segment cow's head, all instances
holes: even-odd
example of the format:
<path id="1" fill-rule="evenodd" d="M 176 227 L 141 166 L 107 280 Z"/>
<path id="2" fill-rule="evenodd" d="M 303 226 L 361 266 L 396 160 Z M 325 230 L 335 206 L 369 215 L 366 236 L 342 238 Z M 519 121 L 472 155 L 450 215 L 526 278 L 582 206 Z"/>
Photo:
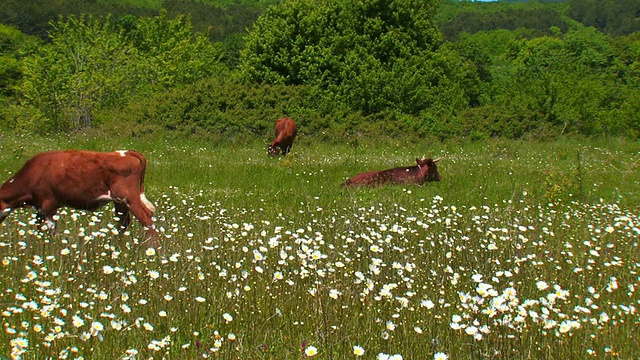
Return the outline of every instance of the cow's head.
<path id="1" fill-rule="evenodd" d="M 436 163 L 441 159 L 434 159 L 423 157 L 422 159 L 416 158 L 416 162 L 418 166 L 421 170 L 426 166 L 426 172 L 424 175 L 424 181 L 441 181 L 441 176 L 438 172 Z"/>
<path id="2" fill-rule="evenodd" d="M 281 152 L 281 148 L 278 146 L 273 144 L 268 146 L 268 155 L 273 156 L 278 156 Z"/>

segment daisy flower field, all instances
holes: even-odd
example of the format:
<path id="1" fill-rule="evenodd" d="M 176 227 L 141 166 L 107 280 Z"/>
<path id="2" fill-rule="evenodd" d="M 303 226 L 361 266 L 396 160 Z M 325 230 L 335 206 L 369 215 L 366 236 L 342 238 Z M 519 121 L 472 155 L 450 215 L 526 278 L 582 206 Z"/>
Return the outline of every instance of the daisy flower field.
<path id="1" fill-rule="evenodd" d="M 145 139 L 104 139 L 97 135 L 78 138 L 26 138 L 1 134 L 0 152 L 0 169 L 3 182 L 36 152 L 54 148 L 137 149 L 147 156 L 146 196 L 156 205 L 157 248 L 147 248 L 142 226 L 134 221 L 128 231 L 119 234 L 111 205 L 92 213 L 66 208 L 59 210 L 57 236 L 37 227 L 34 209 L 16 209 L 0 226 L 0 358 L 19 359 L 399 359 L 429 359 L 632 358 L 640 354 L 640 200 L 640 155 L 638 143 L 568 139 L 542 143 L 493 140 L 487 143 L 451 143 L 415 144 L 408 148 L 399 144 L 318 144 L 301 140 L 285 158 L 269 158 L 262 143 L 239 146 L 211 146 L 197 141 Z M 395 186 L 344 190 L 339 183 L 359 172 L 408 165 L 423 154 L 443 159 L 438 163 L 442 181 L 421 186 Z"/>

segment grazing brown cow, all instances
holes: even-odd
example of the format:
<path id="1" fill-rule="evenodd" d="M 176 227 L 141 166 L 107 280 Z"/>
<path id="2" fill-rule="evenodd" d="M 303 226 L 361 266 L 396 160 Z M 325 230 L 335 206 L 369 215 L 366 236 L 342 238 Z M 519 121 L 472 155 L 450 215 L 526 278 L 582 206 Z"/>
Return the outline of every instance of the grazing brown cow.
<path id="1" fill-rule="evenodd" d="M 44 223 L 55 234 L 55 222 L 53 218 L 59 208 L 64 206 L 93 211 L 113 201 L 121 230 L 126 229 L 131 222 L 130 211 L 151 233 L 152 240 L 156 237 L 152 219 L 155 209 L 144 195 L 144 179 L 147 161 L 143 155 L 135 151 L 96 152 L 90 151 L 67 150 L 65 151 L 52 151 L 41 153 L 29 160 L 25 164 L 15 175 L 10 177 L 0 188 L 0 223 L 4 220 L 14 208 L 29 207 L 36 207 L 39 222 Z"/>
<path id="2" fill-rule="evenodd" d="M 288 118 L 282 118 L 277 120 L 275 130 L 275 138 L 268 148 L 268 155 L 275 156 L 280 154 L 285 155 L 290 151 L 292 145 L 297 133 L 297 128 L 295 123 L 292 119 Z"/>
<path id="3" fill-rule="evenodd" d="M 426 181 L 441 181 L 441 176 L 438 172 L 436 163 L 441 159 L 422 158 L 422 159 L 416 158 L 417 166 L 405 167 L 400 167 L 386 170 L 365 172 L 357 175 L 341 184 L 343 186 L 377 186 L 387 184 L 421 184 Z"/>

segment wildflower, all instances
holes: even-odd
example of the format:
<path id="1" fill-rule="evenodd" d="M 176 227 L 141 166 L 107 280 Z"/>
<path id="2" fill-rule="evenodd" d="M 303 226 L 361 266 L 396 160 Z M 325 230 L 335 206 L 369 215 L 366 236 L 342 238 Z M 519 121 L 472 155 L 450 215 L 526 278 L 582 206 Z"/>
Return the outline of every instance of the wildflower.
<path id="1" fill-rule="evenodd" d="M 232 321 L 233 319 L 233 318 L 229 313 L 225 313 L 224 315 L 223 313 L 223 317 L 224 319 L 227 323 Z"/>
<path id="2" fill-rule="evenodd" d="M 480 295 L 484 297 L 486 297 L 490 295 L 492 295 L 493 292 L 492 285 L 485 283 L 479 283 L 476 289 L 476 292 Z"/>
<path id="3" fill-rule="evenodd" d="M 82 327 L 84 324 L 84 320 L 76 315 L 75 314 L 72 318 L 72 322 L 74 327 L 78 328 Z"/>
<path id="4" fill-rule="evenodd" d="M 318 353 L 318 351 L 316 347 L 312 346 L 307 346 L 305 350 L 305 353 L 307 357 L 311 357 L 317 355 Z"/>
<path id="5" fill-rule="evenodd" d="M 353 351 L 354 355 L 359 356 L 363 356 L 365 352 L 365 350 L 360 346 L 356 345 L 353 347 Z"/>
<path id="6" fill-rule="evenodd" d="M 29 343 L 28 339 L 27 339 L 21 337 L 11 340 L 11 343 L 12 347 L 17 347 L 21 349 L 28 347 Z"/>
<path id="7" fill-rule="evenodd" d="M 543 281 L 539 281 L 536 283 L 536 287 L 540 290 L 544 290 L 548 288 L 549 287 L 547 283 Z"/>
<path id="8" fill-rule="evenodd" d="M 260 261 L 264 259 L 263 255 L 257 250 L 254 250 L 253 252 L 254 256 L 254 260 L 256 261 Z"/>
<path id="9" fill-rule="evenodd" d="M 434 354 L 434 360 L 448 360 L 448 355 L 445 355 L 447 354 L 440 352 L 438 352 Z"/>
<path id="10" fill-rule="evenodd" d="M 469 326 L 464 330 L 467 335 L 474 336 L 477 332 L 478 334 L 478 328 L 476 326 L 470 325 L 472 326 Z"/>
<path id="11" fill-rule="evenodd" d="M 339 291 L 335 289 L 331 289 L 329 292 L 329 297 L 331 297 L 332 299 L 336 299 L 343 294 Z"/>
<path id="12" fill-rule="evenodd" d="M 146 253 L 147 256 L 153 256 L 157 253 L 156 252 L 154 248 L 148 248 L 145 253 Z"/>
<path id="13" fill-rule="evenodd" d="M 422 307 L 426 307 L 427 309 L 431 309 L 436 305 L 430 300 L 422 300 L 420 304 Z"/>
<path id="14" fill-rule="evenodd" d="M 566 321 L 564 321 L 560 324 L 559 328 L 559 332 L 562 333 L 566 333 L 570 331 L 571 330 L 571 326 L 570 322 Z"/>
<path id="15" fill-rule="evenodd" d="M 94 321 L 91 325 L 91 334 L 95 336 L 96 335 L 104 329 L 104 327 L 100 322 Z"/>
<path id="16" fill-rule="evenodd" d="M 386 326 L 387 330 L 391 331 L 395 330 L 395 324 L 391 321 L 387 321 Z"/>

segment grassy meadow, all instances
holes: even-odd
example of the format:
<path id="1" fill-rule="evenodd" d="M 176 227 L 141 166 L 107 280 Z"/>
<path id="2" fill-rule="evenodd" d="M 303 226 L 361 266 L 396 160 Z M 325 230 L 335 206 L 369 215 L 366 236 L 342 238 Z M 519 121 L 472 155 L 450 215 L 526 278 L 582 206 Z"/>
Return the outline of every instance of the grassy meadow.
<path id="1" fill-rule="evenodd" d="M 4 326 L 0 334 L 0 359 L 151 359 L 305 359 L 570 359 L 637 358 L 640 354 L 640 191 L 640 143 L 617 139 L 593 140 L 566 138 L 546 143 L 496 140 L 481 143 L 433 142 L 412 143 L 359 141 L 361 145 L 318 143 L 301 136 L 286 159 L 266 157 L 267 138 L 252 144 L 211 144 L 202 140 L 161 138 L 114 138 L 93 134 L 42 138 L 0 133 L 0 181 L 4 181 L 32 156 L 43 150 L 74 148 L 97 150 L 137 149 L 147 156 L 146 196 L 155 204 L 161 246 L 156 249 L 146 249 L 140 224 L 134 221 L 128 232 L 116 234 L 112 205 L 92 214 L 62 208 L 56 237 L 37 228 L 33 209 L 16 210 L 0 226 L 0 314 Z M 415 164 L 415 157 L 441 157 L 439 168 L 443 181 L 422 186 L 390 186 L 371 189 L 342 189 L 340 183 L 359 172 Z"/>

